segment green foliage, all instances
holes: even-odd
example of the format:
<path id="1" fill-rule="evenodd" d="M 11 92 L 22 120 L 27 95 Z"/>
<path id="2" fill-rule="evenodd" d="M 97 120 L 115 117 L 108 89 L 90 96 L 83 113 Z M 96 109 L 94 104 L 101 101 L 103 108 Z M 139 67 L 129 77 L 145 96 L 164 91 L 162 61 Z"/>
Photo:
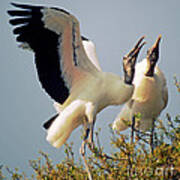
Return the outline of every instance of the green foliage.
<path id="1" fill-rule="evenodd" d="M 173 117 L 168 113 L 165 120 L 156 120 L 152 129 L 147 132 L 142 132 L 136 129 L 133 124 L 129 124 L 131 131 L 129 135 L 125 135 L 118 133 L 116 133 L 110 128 L 112 139 L 111 145 L 113 146 L 114 152 L 110 154 L 104 153 L 103 147 L 101 145 L 98 136 L 100 131 L 95 133 L 98 146 L 91 150 L 91 155 L 87 159 L 89 168 L 94 179 L 102 180 L 107 179 L 114 180 L 121 179 L 119 180 L 134 179 L 153 179 L 158 180 L 171 179 L 173 180 L 180 179 L 180 115 Z M 31 177 L 26 177 L 25 173 L 20 173 L 17 168 L 13 171 L 8 168 L 6 168 L 13 180 L 27 180 L 31 179 L 46 180 L 62 180 L 71 179 L 84 180 L 88 179 L 88 175 L 82 163 L 80 162 L 75 162 L 73 150 L 72 151 L 73 144 L 71 143 L 70 145 L 66 144 L 65 149 L 66 158 L 62 161 L 54 165 L 52 161 L 46 153 L 40 151 L 40 157 L 36 160 L 31 160 L 29 163 L 34 172 Z M 5 178 L 2 172 L 3 166 L 0 166 L 0 179 L 5 179 Z M 175 84 L 179 92 L 180 83 L 175 78 Z M 134 121 L 139 121 L 141 117 L 138 113 Z"/>

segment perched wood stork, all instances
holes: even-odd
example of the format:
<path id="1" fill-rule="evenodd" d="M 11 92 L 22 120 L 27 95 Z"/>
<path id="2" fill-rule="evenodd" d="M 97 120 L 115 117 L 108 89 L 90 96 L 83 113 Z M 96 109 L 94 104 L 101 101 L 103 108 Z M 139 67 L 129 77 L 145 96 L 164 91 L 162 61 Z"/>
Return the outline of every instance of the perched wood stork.
<path id="1" fill-rule="evenodd" d="M 96 114 L 109 105 L 119 105 L 125 103 L 132 95 L 134 88 L 132 84 L 134 73 L 134 68 L 137 57 L 140 50 L 145 43 L 142 43 L 144 37 L 141 38 L 133 49 L 123 59 L 124 75 L 124 79 L 112 73 L 102 72 L 97 60 L 93 43 L 80 35 L 79 24 L 78 20 L 68 12 L 62 9 L 39 6 L 25 5 L 12 3 L 16 8 L 20 8 L 20 10 L 12 10 L 8 11 L 9 15 L 16 18 L 10 19 L 10 24 L 16 26 L 13 32 L 17 35 L 17 41 L 23 43 L 19 46 L 33 50 L 35 57 L 35 62 L 39 79 L 44 89 L 56 103 L 55 104 L 58 114 L 45 123 L 44 126 L 47 130 L 47 141 L 55 147 L 57 148 L 64 144 L 74 129 L 80 125 L 83 124 L 85 128 L 85 136 L 81 148 L 81 153 L 84 154 L 85 150 L 85 145 L 88 143 L 93 146 L 93 129 L 96 118 Z"/>
<path id="2" fill-rule="evenodd" d="M 159 45 L 161 38 L 161 34 L 157 39 L 153 46 L 148 50 L 146 59 L 136 64 L 135 69 L 135 76 L 133 82 L 133 83 L 135 87 L 134 92 L 132 97 L 123 107 L 121 111 L 116 118 L 113 124 L 113 129 L 120 131 L 127 129 L 127 121 L 131 121 L 135 114 L 140 113 L 141 117 L 140 122 L 135 124 L 135 126 L 141 130 L 147 130 L 151 128 L 152 126 L 153 120 L 159 116 L 162 110 L 166 107 L 168 99 L 168 90 L 166 84 L 166 80 L 164 75 L 161 70 L 157 67 L 157 63 L 159 56 Z"/>

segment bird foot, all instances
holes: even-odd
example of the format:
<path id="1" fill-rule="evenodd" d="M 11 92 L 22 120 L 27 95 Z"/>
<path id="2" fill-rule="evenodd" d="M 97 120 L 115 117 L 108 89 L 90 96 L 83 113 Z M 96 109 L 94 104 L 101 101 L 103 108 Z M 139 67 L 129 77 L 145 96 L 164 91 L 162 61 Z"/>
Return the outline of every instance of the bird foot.
<path id="1" fill-rule="evenodd" d="M 80 154 L 83 156 L 85 156 L 86 150 L 86 143 L 87 145 L 86 141 L 83 141 L 80 148 Z"/>
<path id="2" fill-rule="evenodd" d="M 86 153 L 86 146 L 87 144 L 90 150 L 94 150 L 95 149 L 95 145 L 93 141 L 89 139 L 85 140 L 84 140 L 81 145 L 80 149 L 80 153 L 83 157 Z"/>
<path id="3" fill-rule="evenodd" d="M 89 142 L 88 140 L 88 146 L 90 150 L 94 150 L 95 149 L 95 145 L 94 142 Z"/>
<path id="4" fill-rule="evenodd" d="M 86 148 L 87 140 L 84 140 L 82 143 L 80 150 L 80 153 L 83 159 L 84 163 L 88 176 L 88 178 L 89 180 L 93 180 L 93 179 L 90 169 L 88 165 L 88 163 L 85 156 L 86 152 Z"/>
<path id="5" fill-rule="evenodd" d="M 81 154 L 83 159 L 86 171 L 88 175 L 88 179 L 91 180 L 93 180 L 93 177 L 91 173 L 90 169 L 88 165 L 88 163 L 86 159 L 85 154 L 83 154 L 85 155 Z"/>

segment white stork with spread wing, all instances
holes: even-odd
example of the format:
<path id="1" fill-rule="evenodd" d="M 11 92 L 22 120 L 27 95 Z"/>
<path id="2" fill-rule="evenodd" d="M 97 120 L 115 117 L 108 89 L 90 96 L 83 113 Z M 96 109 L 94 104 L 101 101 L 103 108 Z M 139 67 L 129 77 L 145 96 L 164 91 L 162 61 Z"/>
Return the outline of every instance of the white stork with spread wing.
<path id="1" fill-rule="evenodd" d="M 134 78 L 133 83 L 135 87 L 134 92 L 132 97 L 123 107 L 121 111 L 116 118 L 113 124 L 113 129 L 120 131 L 127 129 L 128 127 L 126 122 L 130 121 L 134 118 L 135 114 L 140 113 L 141 117 L 139 122 L 135 124 L 136 128 L 143 130 L 149 130 L 152 126 L 153 122 L 160 114 L 162 110 L 166 107 L 168 99 L 168 90 L 166 84 L 166 80 L 164 75 L 157 65 L 158 60 L 159 56 L 159 45 L 161 38 L 161 34 L 157 39 L 154 45 L 148 50 L 146 59 L 136 64 L 135 69 L 135 74 Z"/>
<path id="2" fill-rule="evenodd" d="M 134 68 L 137 57 L 140 50 L 145 43 L 141 43 L 145 37 L 142 37 L 128 55 L 123 58 L 124 72 L 124 80 L 117 75 L 101 71 L 94 50 L 93 45 L 86 39 L 81 37 L 80 33 L 78 20 L 72 15 L 63 9 L 51 8 L 40 6 L 24 5 L 12 3 L 15 7 L 22 9 L 20 10 L 12 10 L 8 11 L 9 15 L 14 17 L 16 17 L 10 20 L 10 24 L 16 26 L 13 32 L 17 35 L 17 41 L 22 43 L 21 47 L 27 47 L 33 50 L 35 57 L 35 62 L 39 79 L 44 89 L 56 103 L 56 108 L 58 111 L 58 115 L 54 116 L 51 120 L 45 123 L 44 126 L 47 130 L 47 141 L 55 147 L 57 148 L 64 144 L 73 130 L 83 123 L 86 133 L 81 148 L 81 153 L 84 154 L 86 142 L 88 142 L 93 146 L 93 129 L 96 118 L 96 114 L 109 105 L 119 105 L 125 103 L 132 95 L 134 88 L 132 82 L 134 75 Z"/>

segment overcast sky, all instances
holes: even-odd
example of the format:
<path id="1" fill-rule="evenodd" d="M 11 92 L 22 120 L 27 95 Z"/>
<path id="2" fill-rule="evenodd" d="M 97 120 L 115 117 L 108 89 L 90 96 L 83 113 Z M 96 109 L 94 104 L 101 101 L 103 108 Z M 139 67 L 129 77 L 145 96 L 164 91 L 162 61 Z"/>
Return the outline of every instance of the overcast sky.
<path id="1" fill-rule="evenodd" d="M 122 58 L 133 46 L 140 36 L 146 35 L 147 44 L 140 53 L 139 60 L 145 57 L 147 49 L 152 45 L 159 34 L 163 34 L 160 49 L 160 59 L 159 66 L 166 75 L 169 91 L 169 101 L 168 106 L 161 116 L 162 119 L 168 111 L 172 115 L 179 113 L 180 107 L 180 98 L 173 84 L 173 77 L 175 73 L 180 80 L 180 60 L 179 56 L 180 50 L 180 1 L 178 0 L 120 0 L 92 0 L 88 1 L 82 0 L 51 0 L 49 4 L 49 0 L 18 0 L 20 1 L 1 0 L 0 5 L 0 12 L 1 16 L 0 25 L 0 80 L 1 84 L 0 89 L 0 112 L 1 116 L 0 133 L 0 164 L 9 165 L 11 168 L 18 167 L 27 173 L 31 173 L 28 164 L 28 160 L 37 158 L 39 150 L 47 152 L 54 161 L 58 162 L 64 157 L 63 148 L 57 150 L 48 144 L 45 139 L 46 134 L 42 127 L 42 123 L 54 114 L 53 102 L 43 91 L 37 79 L 36 70 L 33 61 L 33 53 L 19 49 L 12 33 L 12 28 L 8 23 L 9 18 L 6 11 L 12 8 L 9 2 L 22 2 L 61 7 L 69 11 L 80 20 L 81 33 L 93 41 L 96 45 L 98 57 L 103 70 L 113 72 L 122 75 Z M 100 139 L 105 148 L 106 152 L 112 151 L 109 146 L 110 136 L 108 125 L 115 118 L 121 107 L 109 107 L 101 112 L 98 116 L 96 124 L 96 130 L 101 127 Z M 77 128 L 73 133 L 68 142 L 75 141 L 74 150 L 76 155 L 78 156 L 81 141 L 80 137 L 81 133 L 81 128 Z"/>

